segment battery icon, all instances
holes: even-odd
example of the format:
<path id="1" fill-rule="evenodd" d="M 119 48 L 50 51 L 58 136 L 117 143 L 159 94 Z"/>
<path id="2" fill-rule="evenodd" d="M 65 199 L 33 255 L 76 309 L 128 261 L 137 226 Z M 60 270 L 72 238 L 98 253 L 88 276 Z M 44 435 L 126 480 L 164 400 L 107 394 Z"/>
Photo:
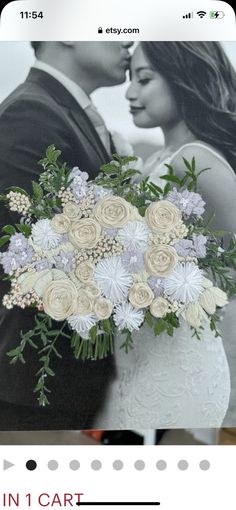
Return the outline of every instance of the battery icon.
<path id="1" fill-rule="evenodd" d="M 209 15 L 211 19 L 222 19 L 225 15 L 226 14 L 222 11 L 210 11 Z"/>

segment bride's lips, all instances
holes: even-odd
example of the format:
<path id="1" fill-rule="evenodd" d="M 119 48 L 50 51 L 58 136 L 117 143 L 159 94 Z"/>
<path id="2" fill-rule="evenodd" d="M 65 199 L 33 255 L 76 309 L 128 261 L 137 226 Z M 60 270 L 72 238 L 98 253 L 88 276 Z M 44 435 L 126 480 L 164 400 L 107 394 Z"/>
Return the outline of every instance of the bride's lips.
<path id="1" fill-rule="evenodd" d="M 133 115 L 137 114 L 138 113 L 139 113 L 145 109 L 144 107 L 137 107 L 134 106 L 130 107 L 130 113 Z"/>

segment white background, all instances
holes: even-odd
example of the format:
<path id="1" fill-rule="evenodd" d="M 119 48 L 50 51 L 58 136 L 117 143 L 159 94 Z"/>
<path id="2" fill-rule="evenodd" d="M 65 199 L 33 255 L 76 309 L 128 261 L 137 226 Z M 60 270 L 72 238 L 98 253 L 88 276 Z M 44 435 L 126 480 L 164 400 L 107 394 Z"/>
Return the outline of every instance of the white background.
<path id="1" fill-rule="evenodd" d="M 150 509 L 171 510 L 235 510 L 235 447 L 225 446 L 115 446 L 23 446 L 15 447 L 1 447 L 0 470 L 1 483 L 0 498 L 3 492 L 21 493 L 23 500 L 19 510 L 27 510 L 24 495 L 31 492 L 34 503 L 31 508 L 38 510 L 37 497 L 41 492 L 48 492 L 52 497 L 55 492 L 59 494 L 81 492 L 85 494 L 80 501 L 160 501 L 162 505 L 155 507 L 79 507 L 83 510 L 123 510 L 146 510 Z M 25 464 L 28 459 L 35 459 L 39 467 L 34 471 L 27 471 Z M 55 471 L 49 471 L 47 464 L 50 459 L 58 460 L 59 468 Z M 2 472 L 2 462 L 3 458 L 15 463 L 14 467 Z M 76 471 L 69 470 L 69 462 L 75 459 L 80 462 L 80 469 Z M 210 467 L 209 471 L 202 471 L 199 467 L 199 463 L 204 459 L 210 461 Z M 91 462 L 96 459 L 101 460 L 102 466 L 98 472 L 91 469 Z M 116 459 L 122 460 L 124 465 L 122 471 L 115 471 L 112 466 Z M 161 459 L 165 460 L 167 464 L 166 470 L 160 472 L 156 467 L 156 462 Z M 137 471 L 134 466 L 135 461 L 140 459 L 144 461 L 145 467 L 143 471 Z M 190 465 L 186 471 L 181 471 L 178 467 L 178 462 L 183 459 Z M 1 498 L 0 508 L 3 508 Z M 52 508 L 59 508 L 58 504 Z"/>

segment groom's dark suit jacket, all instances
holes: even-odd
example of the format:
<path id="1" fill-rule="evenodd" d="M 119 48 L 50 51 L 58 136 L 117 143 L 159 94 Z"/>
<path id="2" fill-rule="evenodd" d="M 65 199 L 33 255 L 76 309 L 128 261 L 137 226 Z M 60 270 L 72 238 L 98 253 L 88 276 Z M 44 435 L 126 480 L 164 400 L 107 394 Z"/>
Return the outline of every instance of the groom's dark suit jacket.
<path id="1" fill-rule="evenodd" d="M 86 170 L 92 178 L 96 176 L 101 165 L 110 159 L 94 127 L 84 111 L 66 89 L 56 80 L 46 73 L 33 67 L 24 83 L 17 88 L 0 106 L 0 193 L 11 185 L 22 187 L 30 191 L 32 178 L 36 181 L 42 169 L 36 162 L 44 155 L 47 146 L 53 144 L 62 151 L 62 160 L 67 162 L 70 167 L 79 166 L 81 170 Z M 81 424 L 76 423 L 76 428 L 91 428 L 93 419 L 103 402 L 108 384 L 114 374 L 114 366 L 112 357 L 97 362 L 89 361 L 83 362 L 74 359 L 68 340 L 61 338 L 58 344 L 58 349 L 64 360 L 55 359 L 53 367 L 57 377 L 48 377 L 48 385 L 52 391 L 49 397 L 51 404 L 59 409 L 80 410 Z M 19 363 L 15 366 L 10 365 L 6 352 L 18 345 L 21 330 L 26 331 L 33 327 L 33 312 L 29 310 L 23 311 L 18 308 L 8 311 L 0 305 L 0 399 L 11 403 L 34 406 L 38 405 L 33 389 L 36 382 L 36 373 L 40 367 L 38 363 L 38 357 L 33 349 L 26 350 L 26 365 Z M 10 214 L 0 203 L 1 208 L 0 227 L 11 222 Z M 0 300 L 7 291 L 8 285 L 1 281 L 0 286 Z M 63 429 L 63 411 L 60 429 Z"/>

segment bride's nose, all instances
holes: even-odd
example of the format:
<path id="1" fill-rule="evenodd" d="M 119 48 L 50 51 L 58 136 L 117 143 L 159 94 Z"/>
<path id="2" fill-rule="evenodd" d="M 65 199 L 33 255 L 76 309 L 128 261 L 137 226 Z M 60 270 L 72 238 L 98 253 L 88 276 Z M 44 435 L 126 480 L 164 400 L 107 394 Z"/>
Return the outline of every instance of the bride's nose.
<path id="1" fill-rule="evenodd" d="M 131 82 L 126 92 L 125 96 L 128 101 L 133 101 L 137 99 L 137 95 L 135 86 L 133 82 Z"/>

